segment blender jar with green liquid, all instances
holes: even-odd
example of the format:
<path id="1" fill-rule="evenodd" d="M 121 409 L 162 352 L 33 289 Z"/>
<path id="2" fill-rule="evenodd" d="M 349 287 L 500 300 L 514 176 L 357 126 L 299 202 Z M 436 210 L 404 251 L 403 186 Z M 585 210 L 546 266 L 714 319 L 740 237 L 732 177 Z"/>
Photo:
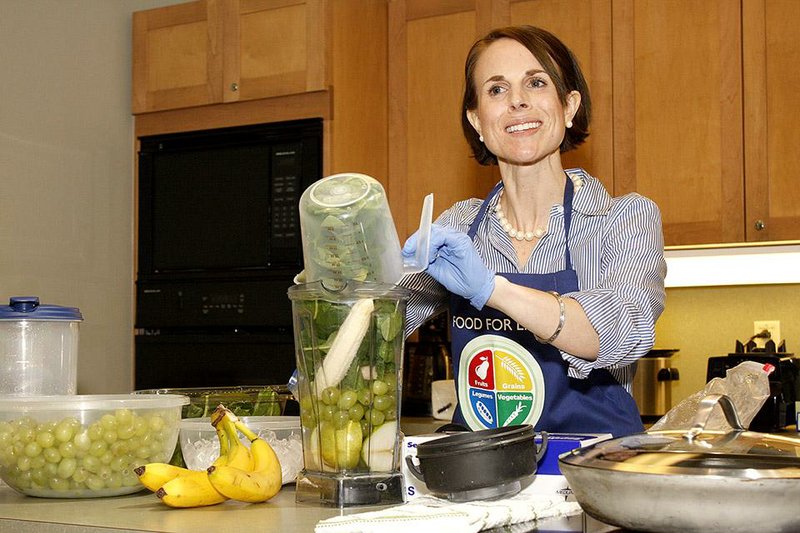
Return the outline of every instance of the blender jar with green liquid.
<path id="1" fill-rule="evenodd" d="M 306 190 L 300 199 L 300 210 L 306 283 L 294 285 L 287 293 L 292 303 L 297 373 L 297 393 L 301 415 L 304 468 L 297 477 L 296 499 L 300 502 L 311 502 L 341 507 L 402 502 L 405 489 L 400 467 L 402 438 L 399 424 L 406 303 L 410 293 L 396 284 L 405 273 L 422 271 L 428 264 L 427 250 L 432 210 L 432 194 L 424 202 L 421 223 L 423 245 L 419 256 L 404 264 L 397 235 L 383 188 L 375 179 L 361 174 L 338 174 L 319 181 Z"/>

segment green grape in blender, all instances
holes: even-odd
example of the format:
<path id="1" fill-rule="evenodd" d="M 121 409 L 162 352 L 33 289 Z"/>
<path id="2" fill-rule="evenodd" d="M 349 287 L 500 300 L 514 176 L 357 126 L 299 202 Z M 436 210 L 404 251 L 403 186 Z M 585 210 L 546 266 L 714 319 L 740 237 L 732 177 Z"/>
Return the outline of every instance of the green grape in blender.
<path id="1" fill-rule="evenodd" d="M 384 423 L 385 419 L 384 413 L 374 408 L 369 410 L 365 413 L 365 417 L 370 423 L 372 427 L 373 431 L 379 426 Z"/>
<path id="2" fill-rule="evenodd" d="M 348 411 L 348 415 L 351 420 L 356 421 L 360 421 L 364 417 L 365 409 L 360 403 L 355 403 Z"/>
<path id="3" fill-rule="evenodd" d="M 379 379 L 377 379 L 372 382 L 371 390 L 374 395 L 377 396 L 385 395 L 388 391 L 389 387 L 386 382 Z"/>
<path id="4" fill-rule="evenodd" d="M 354 406 L 358 399 L 357 392 L 349 389 L 341 393 L 338 402 L 338 407 L 343 410 L 347 410 Z"/>
<path id="5" fill-rule="evenodd" d="M 345 427 L 350 420 L 349 414 L 347 410 L 339 410 L 334 413 L 332 420 L 336 429 L 341 429 Z"/>
<path id="6" fill-rule="evenodd" d="M 320 398 L 324 404 L 329 405 L 333 405 L 337 404 L 340 396 L 339 390 L 335 387 L 328 387 L 324 389 L 320 395 Z"/>
<path id="7" fill-rule="evenodd" d="M 332 405 L 322 405 L 320 408 L 320 413 L 319 415 L 321 420 L 331 421 L 336 411 L 336 407 Z"/>
<path id="8" fill-rule="evenodd" d="M 373 401 L 373 409 L 384 412 L 392 407 L 393 402 L 391 397 L 386 395 L 382 395 L 380 396 L 376 396 Z"/>
<path id="9" fill-rule="evenodd" d="M 366 389 L 360 389 L 357 394 L 358 396 L 358 402 L 365 407 L 369 406 L 372 401 L 372 395 L 371 391 L 365 388 Z"/>

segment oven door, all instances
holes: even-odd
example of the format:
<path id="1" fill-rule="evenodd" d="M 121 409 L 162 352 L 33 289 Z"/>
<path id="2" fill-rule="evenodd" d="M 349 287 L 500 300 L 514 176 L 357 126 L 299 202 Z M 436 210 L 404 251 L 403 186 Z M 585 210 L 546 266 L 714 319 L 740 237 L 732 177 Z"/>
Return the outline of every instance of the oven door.
<path id="1" fill-rule="evenodd" d="M 159 388 L 210 387 L 241 385 L 257 385 L 286 384 L 295 368 L 294 344 L 292 334 L 284 332 L 272 333 L 247 333 L 204 331 L 169 331 L 149 330 L 138 332 L 135 338 L 135 386 L 137 390 Z"/>

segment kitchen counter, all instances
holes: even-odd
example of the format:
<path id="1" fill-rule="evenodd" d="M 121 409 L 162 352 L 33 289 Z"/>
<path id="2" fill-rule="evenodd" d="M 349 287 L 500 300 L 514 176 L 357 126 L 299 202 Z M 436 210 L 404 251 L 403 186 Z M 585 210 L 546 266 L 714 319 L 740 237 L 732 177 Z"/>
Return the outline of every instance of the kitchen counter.
<path id="1" fill-rule="evenodd" d="M 318 521 L 341 513 L 335 508 L 296 504 L 294 485 L 287 485 L 271 501 L 261 504 L 252 504 L 230 501 L 214 506 L 189 509 L 172 509 L 161 503 L 153 493 L 144 491 L 132 495 L 107 498 L 79 499 L 47 499 L 28 497 L 17 493 L 6 486 L 0 487 L 0 531 L 26 531 L 38 533 L 96 533 L 109 531 L 122 532 L 176 532 L 227 531 L 251 528 L 255 531 L 311 532 Z"/>
<path id="2" fill-rule="evenodd" d="M 155 495 L 145 491 L 132 495 L 109 498 L 83 499 L 47 499 L 28 497 L 17 493 L 6 486 L 0 486 L 0 531 L 20 531 L 36 533 L 99 533 L 154 532 L 165 533 L 215 531 L 224 532 L 236 530 L 273 531 L 285 533 L 311 533 L 319 520 L 339 515 L 381 509 L 377 507 L 350 508 L 344 511 L 330 507 L 323 507 L 296 503 L 294 485 L 287 485 L 271 501 L 260 504 L 252 504 L 230 501 L 214 506 L 189 509 L 174 509 L 161 504 Z M 529 529 L 522 526 L 513 529 L 519 533 L 526 531 L 566 531 L 596 533 L 610 532 L 617 530 L 581 515 L 563 519 L 544 521 L 531 525 Z"/>

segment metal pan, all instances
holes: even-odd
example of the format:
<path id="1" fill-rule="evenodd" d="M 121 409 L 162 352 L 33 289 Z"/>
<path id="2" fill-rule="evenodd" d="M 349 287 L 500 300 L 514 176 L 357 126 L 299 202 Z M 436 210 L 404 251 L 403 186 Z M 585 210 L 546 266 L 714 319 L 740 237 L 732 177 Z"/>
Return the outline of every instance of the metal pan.
<path id="1" fill-rule="evenodd" d="M 655 431 L 618 438 L 568 452 L 559 458 L 559 465 L 579 503 L 587 514 L 603 522 L 632 530 L 666 532 L 796 532 L 800 527 L 800 439 L 792 436 L 752 432 L 743 429 L 730 400 L 725 395 L 709 395 L 701 402 L 693 427 L 688 431 Z M 733 429 L 729 432 L 703 430 L 715 405 L 720 405 Z"/>

